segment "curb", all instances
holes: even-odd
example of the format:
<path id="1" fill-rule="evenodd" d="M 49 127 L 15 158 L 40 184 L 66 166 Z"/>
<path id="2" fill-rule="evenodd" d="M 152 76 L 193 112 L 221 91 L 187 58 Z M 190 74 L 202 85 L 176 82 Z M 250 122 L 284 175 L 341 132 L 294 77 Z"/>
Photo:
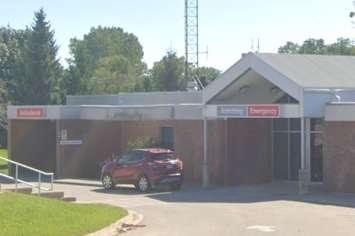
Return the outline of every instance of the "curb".
<path id="1" fill-rule="evenodd" d="M 133 230 L 135 228 L 140 227 L 144 227 L 144 225 L 139 225 L 142 221 L 144 217 L 140 214 L 136 212 L 131 210 L 126 210 L 128 211 L 128 215 L 112 224 L 100 230 L 86 235 L 87 236 L 116 236 L 123 233 Z"/>

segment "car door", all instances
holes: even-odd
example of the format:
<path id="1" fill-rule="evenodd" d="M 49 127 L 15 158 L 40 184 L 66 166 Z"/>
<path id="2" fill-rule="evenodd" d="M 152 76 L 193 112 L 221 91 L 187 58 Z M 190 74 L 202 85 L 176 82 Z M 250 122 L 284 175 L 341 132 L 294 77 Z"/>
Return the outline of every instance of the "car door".
<path id="1" fill-rule="evenodd" d="M 144 151 L 137 150 L 131 152 L 131 157 L 125 167 L 126 178 L 125 178 L 128 183 L 135 183 L 136 180 L 138 176 L 141 172 L 143 168 Z"/>
<path id="2" fill-rule="evenodd" d="M 115 167 L 113 173 L 113 177 L 116 181 L 123 182 L 128 178 L 129 174 L 129 170 L 128 166 L 130 162 L 131 163 L 134 156 L 132 152 L 126 152 L 122 154 L 116 162 Z"/>
<path id="3" fill-rule="evenodd" d="M 117 166 L 115 169 L 114 178 L 120 182 L 123 183 L 130 183 L 134 182 L 138 174 L 142 168 L 143 166 L 142 161 L 144 158 L 144 153 L 141 151 L 132 151 L 124 153 L 118 161 Z"/>

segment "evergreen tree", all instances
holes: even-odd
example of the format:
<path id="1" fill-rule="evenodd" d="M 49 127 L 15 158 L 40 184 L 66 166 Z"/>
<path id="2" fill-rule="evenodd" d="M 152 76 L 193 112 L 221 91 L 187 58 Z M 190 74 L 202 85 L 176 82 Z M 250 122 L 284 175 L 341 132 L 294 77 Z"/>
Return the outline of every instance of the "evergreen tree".
<path id="1" fill-rule="evenodd" d="M 23 54 L 24 76 L 17 78 L 16 84 L 17 96 L 18 94 L 16 103 L 21 104 L 35 104 L 42 105 L 60 103 L 62 98 L 60 90 L 60 80 L 62 76 L 62 69 L 57 56 L 58 47 L 54 39 L 54 32 L 51 28 L 50 24 L 46 19 L 46 15 L 43 9 L 41 9 L 37 12 L 35 12 L 34 23 L 31 28 L 28 38 L 26 41 Z"/>

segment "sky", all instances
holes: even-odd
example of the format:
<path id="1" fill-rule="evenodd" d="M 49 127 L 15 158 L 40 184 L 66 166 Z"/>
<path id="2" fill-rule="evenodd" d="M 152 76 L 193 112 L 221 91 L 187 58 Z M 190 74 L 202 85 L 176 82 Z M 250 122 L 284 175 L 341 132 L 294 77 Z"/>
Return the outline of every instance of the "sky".
<path id="1" fill-rule="evenodd" d="M 200 56 L 200 66 L 212 66 L 223 71 L 239 60 L 242 54 L 252 50 L 252 41 L 254 41 L 254 50 L 256 50 L 257 39 L 260 39 L 260 52 L 276 52 L 279 47 L 289 41 L 301 43 L 308 38 L 324 38 L 327 44 L 333 42 L 339 37 L 345 37 L 355 39 L 355 26 L 349 17 L 349 12 L 355 9 L 351 0 L 231 0 L 199 0 L 200 28 L 200 47 L 204 52 L 208 46 L 209 54 Z M 62 63 L 65 64 L 70 55 L 68 46 L 70 39 L 75 37 L 81 39 L 91 28 L 99 25 L 104 26 L 117 26 L 137 36 L 144 49 L 144 60 L 150 67 L 164 56 L 168 50 L 175 50 L 179 56 L 184 56 L 184 0 L 43 0 L 1 0 L 0 9 L 0 26 L 9 25 L 14 28 L 19 29 L 32 24 L 34 12 L 43 7 L 54 30 L 57 43 L 60 47 L 59 54 Z"/>

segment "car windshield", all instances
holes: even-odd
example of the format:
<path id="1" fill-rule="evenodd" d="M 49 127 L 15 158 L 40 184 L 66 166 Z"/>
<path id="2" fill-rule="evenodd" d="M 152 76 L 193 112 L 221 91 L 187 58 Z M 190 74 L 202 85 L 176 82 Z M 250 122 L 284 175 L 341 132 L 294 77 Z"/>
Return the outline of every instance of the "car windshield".
<path id="1" fill-rule="evenodd" d="M 176 158 L 174 154 L 172 153 L 159 153 L 161 154 L 156 154 L 152 155 L 152 159 L 157 160 L 176 160 Z"/>

